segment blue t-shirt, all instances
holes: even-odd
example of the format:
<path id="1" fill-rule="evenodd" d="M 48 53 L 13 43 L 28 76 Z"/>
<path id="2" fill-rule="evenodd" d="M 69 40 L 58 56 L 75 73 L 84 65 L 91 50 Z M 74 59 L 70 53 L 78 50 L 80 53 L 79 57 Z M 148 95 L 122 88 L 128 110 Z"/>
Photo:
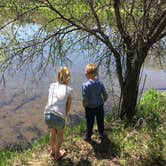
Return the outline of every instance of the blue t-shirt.
<path id="1" fill-rule="evenodd" d="M 86 82 L 82 84 L 82 90 L 83 102 L 83 106 L 86 107 L 91 108 L 95 108 L 99 106 L 104 104 L 104 101 L 106 101 L 108 96 L 105 88 L 103 83 L 99 80 L 98 79 L 96 80 L 89 80 Z"/>

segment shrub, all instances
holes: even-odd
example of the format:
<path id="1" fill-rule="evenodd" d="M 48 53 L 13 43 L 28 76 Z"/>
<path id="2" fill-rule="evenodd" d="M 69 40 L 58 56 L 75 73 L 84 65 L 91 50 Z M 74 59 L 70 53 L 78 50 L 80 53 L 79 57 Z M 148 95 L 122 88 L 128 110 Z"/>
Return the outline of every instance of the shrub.
<path id="1" fill-rule="evenodd" d="M 146 92 L 145 92 L 142 98 L 141 99 L 140 105 L 138 107 L 137 115 L 145 118 L 151 120 L 157 120 L 158 122 L 159 118 L 158 120 L 160 113 L 161 113 L 165 111 L 166 107 L 166 96 L 163 95 L 155 90 L 150 90 Z"/>

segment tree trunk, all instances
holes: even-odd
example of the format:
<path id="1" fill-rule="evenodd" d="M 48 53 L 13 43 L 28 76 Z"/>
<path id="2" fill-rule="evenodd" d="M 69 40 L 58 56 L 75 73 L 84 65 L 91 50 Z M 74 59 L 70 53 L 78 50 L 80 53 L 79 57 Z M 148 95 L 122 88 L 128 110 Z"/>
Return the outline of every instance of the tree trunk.
<path id="1" fill-rule="evenodd" d="M 133 74 L 128 74 L 126 78 L 124 88 L 122 93 L 122 97 L 121 108 L 120 118 L 123 119 L 124 117 L 125 116 L 130 119 L 132 118 L 136 111 L 135 110 L 137 102 L 138 90 L 138 81 L 139 81 L 137 77 L 135 76 L 139 74 L 137 73 L 131 73 Z"/>
<path id="2" fill-rule="evenodd" d="M 139 79 L 141 67 L 142 66 L 141 62 L 139 61 L 140 63 L 136 63 L 133 65 L 128 63 L 128 65 L 125 76 L 123 90 L 121 87 L 121 90 L 122 95 L 121 102 L 120 117 L 122 120 L 125 116 L 126 117 L 130 119 L 131 119 L 136 112 L 136 108 L 138 93 L 139 83 Z"/>

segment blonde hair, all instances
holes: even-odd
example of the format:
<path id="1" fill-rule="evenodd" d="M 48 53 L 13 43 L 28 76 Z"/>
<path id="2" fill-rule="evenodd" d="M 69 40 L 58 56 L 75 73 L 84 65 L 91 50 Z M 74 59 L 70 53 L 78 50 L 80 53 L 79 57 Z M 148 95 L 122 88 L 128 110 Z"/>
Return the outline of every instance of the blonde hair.
<path id="1" fill-rule="evenodd" d="M 67 67 L 61 67 L 58 72 L 57 81 L 61 84 L 68 84 L 71 78 L 70 71 Z"/>
<path id="2" fill-rule="evenodd" d="M 98 74 L 98 69 L 96 64 L 87 64 L 85 68 L 85 73 L 89 75 L 91 77 L 96 77 Z"/>

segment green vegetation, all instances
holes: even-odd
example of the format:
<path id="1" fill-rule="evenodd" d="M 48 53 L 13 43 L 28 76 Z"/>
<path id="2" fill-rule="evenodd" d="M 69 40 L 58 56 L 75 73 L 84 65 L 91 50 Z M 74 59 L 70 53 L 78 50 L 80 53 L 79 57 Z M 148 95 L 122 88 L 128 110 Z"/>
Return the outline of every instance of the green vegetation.
<path id="1" fill-rule="evenodd" d="M 113 120 L 112 114 L 106 116 L 105 121 L 105 129 L 108 136 L 108 140 L 100 141 L 95 130 L 92 143 L 88 143 L 83 140 L 83 136 L 85 132 L 85 123 L 81 122 L 79 126 L 71 126 L 66 128 L 64 137 L 63 148 L 67 150 L 67 154 L 64 158 L 57 162 L 60 165 L 64 165 L 68 166 L 73 165 L 107 165 L 111 164 L 124 165 L 164 165 L 166 158 L 166 127 L 165 123 L 166 115 L 165 111 L 166 109 L 166 93 L 160 93 L 151 89 L 150 91 L 146 92 L 141 100 L 140 104 L 138 107 L 137 116 L 138 118 L 143 117 L 143 125 L 135 127 L 135 123 L 129 125 L 125 122 L 117 120 Z M 32 149 L 19 153 L 20 152 L 2 151 L 0 153 L 0 166 L 15 165 L 49 165 L 57 165 L 49 159 L 48 154 L 48 144 L 49 140 L 48 136 L 43 137 L 34 143 Z"/>

